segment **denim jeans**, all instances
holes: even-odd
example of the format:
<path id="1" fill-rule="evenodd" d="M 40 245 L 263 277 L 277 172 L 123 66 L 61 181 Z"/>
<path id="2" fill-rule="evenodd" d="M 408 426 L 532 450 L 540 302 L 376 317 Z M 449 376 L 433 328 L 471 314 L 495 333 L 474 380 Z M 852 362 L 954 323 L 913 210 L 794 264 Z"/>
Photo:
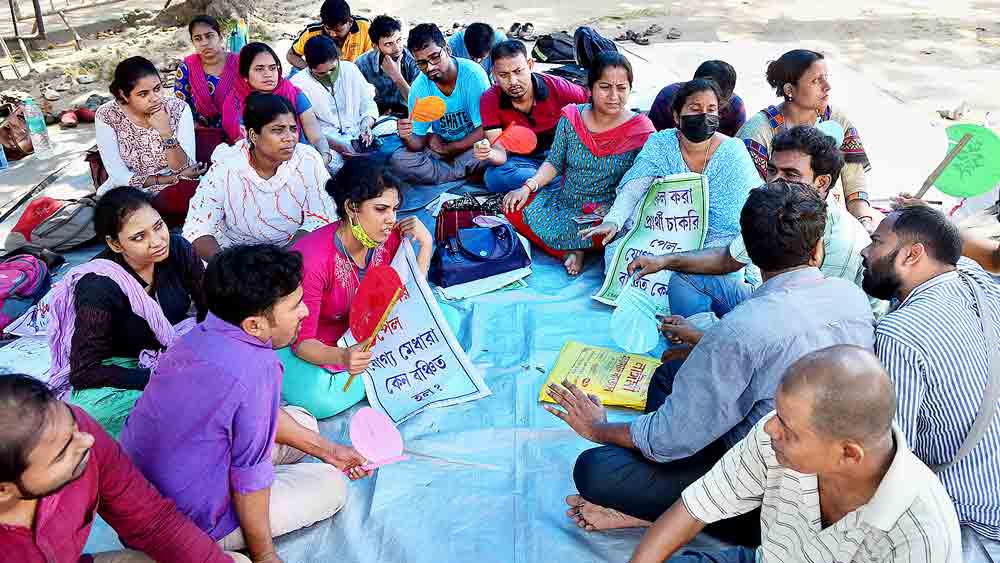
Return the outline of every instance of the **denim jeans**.
<path id="1" fill-rule="evenodd" d="M 604 446 L 584 451 L 576 461 L 573 475 L 577 489 L 582 497 L 592 503 L 619 511 L 644 520 L 653 521 L 668 510 L 686 488 L 707 473 L 723 456 L 728 449 L 722 440 L 718 440 L 690 457 L 665 463 L 657 463 L 645 458 L 640 451 L 616 446 Z M 754 547 L 760 544 L 760 510 L 755 510 L 739 517 L 714 523 L 706 527 L 705 532 L 723 541 Z M 673 361 L 662 365 L 657 369 L 650 383 L 646 407 L 647 414 L 659 408 L 672 391 L 673 379 L 681 365 L 680 361 Z M 714 559 L 681 559 L 685 562 L 708 562 Z M 726 558 L 719 562 L 740 561 Z"/>
<path id="2" fill-rule="evenodd" d="M 486 171 L 484 179 L 487 190 L 494 193 L 506 193 L 520 188 L 526 180 L 533 176 L 544 161 L 544 158 L 536 158 L 521 156 L 510 156 L 505 164 L 498 166 L 492 166 Z M 561 177 L 556 177 L 547 187 L 560 185 Z"/>
<path id="3" fill-rule="evenodd" d="M 672 274 L 668 283 L 668 297 L 671 314 L 687 317 L 704 312 L 712 312 L 720 319 L 740 303 L 748 299 L 756 288 L 745 280 L 744 270 L 723 275 Z"/>
<path id="4" fill-rule="evenodd" d="M 962 538 L 962 548 L 963 554 L 962 561 L 965 563 L 1000 563 L 1000 542 L 982 536 L 976 532 L 969 526 L 961 526 Z"/>
<path id="5" fill-rule="evenodd" d="M 684 550 L 668 559 L 666 563 L 755 563 L 756 557 L 755 550 L 741 547 L 708 553 L 704 552 L 689 550 Z"/>

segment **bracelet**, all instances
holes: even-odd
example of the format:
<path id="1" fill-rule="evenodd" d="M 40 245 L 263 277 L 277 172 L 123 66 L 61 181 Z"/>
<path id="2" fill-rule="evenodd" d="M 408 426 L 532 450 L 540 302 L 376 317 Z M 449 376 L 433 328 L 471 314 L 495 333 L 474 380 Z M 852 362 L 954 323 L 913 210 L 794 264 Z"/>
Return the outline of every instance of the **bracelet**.
<path id="1" fill-rule="evenodd" d="M 535 193 L 539 188 L 538 182 L 534 178 L 530 178 L 525 181 L 525 185 L 529 187 L 529 193 Z"/>
<path id="2" fill-rule="evenodd" d="M 868 192 L 864 191 L 859 191 L 853 193 L 846 196 L 846 203 L 858 200 L 862 200 L 870 203 L 869 196 Z"/>

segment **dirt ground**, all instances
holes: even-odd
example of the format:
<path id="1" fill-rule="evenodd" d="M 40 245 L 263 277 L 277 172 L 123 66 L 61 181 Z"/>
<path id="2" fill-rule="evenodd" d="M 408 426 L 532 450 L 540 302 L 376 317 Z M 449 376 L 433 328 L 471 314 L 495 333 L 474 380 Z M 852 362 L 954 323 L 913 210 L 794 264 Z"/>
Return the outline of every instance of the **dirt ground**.
<path id="1" fill-rule="evenodd" d="M 513 22 L 533 22 L 538 33 L 591 25 L 612 38 L 626 29 L 641 31 L 656 22 L 664 31 L 649 38 L 654 42 L 716 41 L 731 42 L 750 39 L 776 42 L 819 41 L 835 43 L 844 62 L 862 72 L 887 93 L 934 119 L 939 109 L 952 109 L 964 102 L 971 108 L 965 119 L 982 123 L 987 111 L 992 111 L 991 126 L 1000 120 L 1000 13 L 1000 0 L 889 0 L 877 3 L 860 0 L 841 0 L 819 4 L 808 0 L 704 0 L 700 2 L 626 2 L 613 7 L 605 0 L 379 0 L 351 2 L 356 13 L 370 17 L 385 12 L 401 18 L 406 27 L 429 20 L 449 29 L 454 22 L 466 24 L 482 20 L 508 29 Z M 141 52 L 165 68 L 190 51 L 185 28 L 152 25 L 153 11 L 140 11 L 115 3 L 102 10 L 120 10 L 124 22 L 107 31 L 84 35 L 86 49 L 74 53 L 70 44 L 54 45 L 36 56 L 42 72 L 25 79 L 0 82 L 0 89 L 15 89 L 40 94 L 44 88 L 63 89 L 55 109 L 79 101 L 93 90 L 102 91 L 115 64 L 123 58 Z M 252 26 L 253 39 L 285 44 L 304 24 L 318 16 L 320 0 L 262 0 L 257 2 Z M 81 73 L 98 79 L 88 86 L 75 83 Z M 671 40 L 665 36 L 674 29 L 681 37 Z"/>

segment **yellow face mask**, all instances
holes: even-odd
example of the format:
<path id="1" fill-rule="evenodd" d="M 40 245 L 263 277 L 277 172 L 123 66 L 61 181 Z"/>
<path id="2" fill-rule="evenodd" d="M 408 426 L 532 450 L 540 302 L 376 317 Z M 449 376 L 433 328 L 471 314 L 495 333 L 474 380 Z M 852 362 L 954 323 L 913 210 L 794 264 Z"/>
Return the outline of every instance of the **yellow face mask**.
<path id="1" fill-rule="evenodd" d="M 373 249 L 379 246 L 379 243 L 371 238 L 359 223 L 355 223 L 349 214 L 350 229 L 353 236 L 357 240 L 367 249 Z"/>

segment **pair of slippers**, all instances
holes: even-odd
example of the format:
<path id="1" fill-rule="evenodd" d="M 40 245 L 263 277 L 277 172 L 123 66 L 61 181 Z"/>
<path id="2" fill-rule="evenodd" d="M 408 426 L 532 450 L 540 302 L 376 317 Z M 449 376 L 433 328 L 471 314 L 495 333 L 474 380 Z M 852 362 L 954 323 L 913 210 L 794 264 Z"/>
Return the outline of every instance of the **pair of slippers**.
<path id="1" fill-rule="evenodd" d="M 512 24 L 510 29 L 507 33 L 507 37 L 511 39 L 519 39 L 525 41 L 534 41 L 538 38 L 534 33 L 534 25 L 529 22 L 523 24 L 516 22 Z"/>
<path id="2" fill-rule="evenodd" d="M 73 109 L 66 110 L 59 114 L 58 119 L 60 127 L 64 129 L 75 128 L 80 122 L 87 123 L 93 123 L 95 120 L 95 115 L 98 108 L 105 103 L 110 100 L 110 97 L 93 94 L 86 101 L 83 106 Z"/>
<path id="3" fill-rule="evenodd" d="M 632 30 L 628 30 L 614 39 L 617 41 L 632 41 L 639 45 L 648 45 L 650 41 L 649 37 L 664 31 L 663 27 L 657 24 L 651 24 L 643 33 L 638 33 Z M 666 34 L 666 38 L 672 40 L 680 38 L 681 32 L 676 28 L 671 28 L 669 32 Z"/>

